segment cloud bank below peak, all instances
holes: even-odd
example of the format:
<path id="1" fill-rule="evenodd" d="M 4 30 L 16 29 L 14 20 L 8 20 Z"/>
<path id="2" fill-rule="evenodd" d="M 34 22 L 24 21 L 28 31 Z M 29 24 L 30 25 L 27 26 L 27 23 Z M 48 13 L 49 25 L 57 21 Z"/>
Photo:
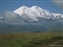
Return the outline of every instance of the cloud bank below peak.
<path id="1" fill-rule="evenodd" d="M 4 23 L 8 24 L 6 23 L 11 24 L 20 24 L 24 25 L 29 24 L 40 24 L 45 23 L 51 21 L 51 22 L 57 20 L 62 21 L 58 19 L 63 19 L 63 15 L 61 14 L 52 13 L 48 11 L 37 6 L 33 6 L 28 8 L 29 7 L 25 7 L 23 6 L 19 8 L 14 11 L 15 12 L 10 11 L 6 11 L 4 12 L 2 17 L 0 17 L 0 20 L 3 20 L 3 24 Z M 19 13 L 18 14 L 18 12 L 19 12 Z"/>

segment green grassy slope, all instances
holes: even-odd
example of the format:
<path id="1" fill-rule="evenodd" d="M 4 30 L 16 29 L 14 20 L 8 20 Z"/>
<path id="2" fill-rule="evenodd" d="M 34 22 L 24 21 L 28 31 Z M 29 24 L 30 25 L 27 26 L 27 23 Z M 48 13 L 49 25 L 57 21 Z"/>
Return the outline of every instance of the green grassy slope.
<path id="1" fill-rule="evenodd" d="M 31 33 L 25 32 L 27 33 L 20 33 L 6 34 L 0 34 L 0 47 L 51 47 L 49 46 L 54 44 L 55 45 L 63 45 L 63 32 L 57 32 L 59 33 L 56 32 L 52 33 L 54 32 L 50 33 L 52 32 L 39 33 Z"/>

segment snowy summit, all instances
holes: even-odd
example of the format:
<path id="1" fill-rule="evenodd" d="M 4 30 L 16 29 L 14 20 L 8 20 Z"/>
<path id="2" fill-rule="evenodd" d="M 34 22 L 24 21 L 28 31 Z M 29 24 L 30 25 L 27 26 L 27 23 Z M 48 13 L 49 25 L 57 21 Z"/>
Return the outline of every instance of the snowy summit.
<path id="1" fill-rule="evenodd" d="M 19 9 L 14 10 L 14 14 L 15 13 L 21 16 L 22 18 L 23 14 L 27 15 L 27 17 L 29 17 L 31 19 L 35 21 L 39 21 L 40 20 L 36 17 L 39 17 L 48 19 L 52 18 L 53 20 L 61 18 L 63 18 L 63 15 L 61 14 L 52 13 L 44 9 L 37 6 L 28 7 L 26 6 L 22 6 L 18 8 Z"/>

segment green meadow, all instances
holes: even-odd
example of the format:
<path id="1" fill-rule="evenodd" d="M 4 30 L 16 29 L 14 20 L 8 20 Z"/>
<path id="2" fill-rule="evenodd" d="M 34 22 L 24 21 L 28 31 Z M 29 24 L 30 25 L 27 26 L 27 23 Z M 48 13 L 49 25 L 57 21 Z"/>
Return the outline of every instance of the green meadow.
<path id="1" fill-rule="evenodd" d="M 26 32 L 24 33 L 12 33 L 4 34 L 0 34 L 0 47 L 59 47 L 63 47 L 63 32 L 48 32 L 34 33 L 30 32 Z M 56 45 L 56 46 L 52 46 L 55 45 Z M 59 46 L 57 46 L 57 45 L 58 45 Z"/>

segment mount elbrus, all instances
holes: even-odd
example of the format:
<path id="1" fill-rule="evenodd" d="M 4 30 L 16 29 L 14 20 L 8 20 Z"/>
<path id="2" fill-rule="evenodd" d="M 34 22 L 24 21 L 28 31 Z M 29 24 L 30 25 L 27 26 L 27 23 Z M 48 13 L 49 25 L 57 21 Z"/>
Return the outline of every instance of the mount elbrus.
<path id="1" fill-rule="evenodd" d="M 28 7 L 26 6 L 22 6 L 20 7 L 12 12 L 13 11 L 6 11 L 4 12 L 2 17 L 0 17 L 0 25 L 2 20 L 3 25 L 2 23 L 2 28 L 5 29 L 5 27 L 9 29 L 7 30 L 12 30 L 10 29 L 15 30 L 17 30 L 22 31 L 20 30 L 27 31 L 62 31 L 63 30 L 62 26 L 63 28 L 63 14 L 52 13 L 44 9 L 37 6 Z"/>

